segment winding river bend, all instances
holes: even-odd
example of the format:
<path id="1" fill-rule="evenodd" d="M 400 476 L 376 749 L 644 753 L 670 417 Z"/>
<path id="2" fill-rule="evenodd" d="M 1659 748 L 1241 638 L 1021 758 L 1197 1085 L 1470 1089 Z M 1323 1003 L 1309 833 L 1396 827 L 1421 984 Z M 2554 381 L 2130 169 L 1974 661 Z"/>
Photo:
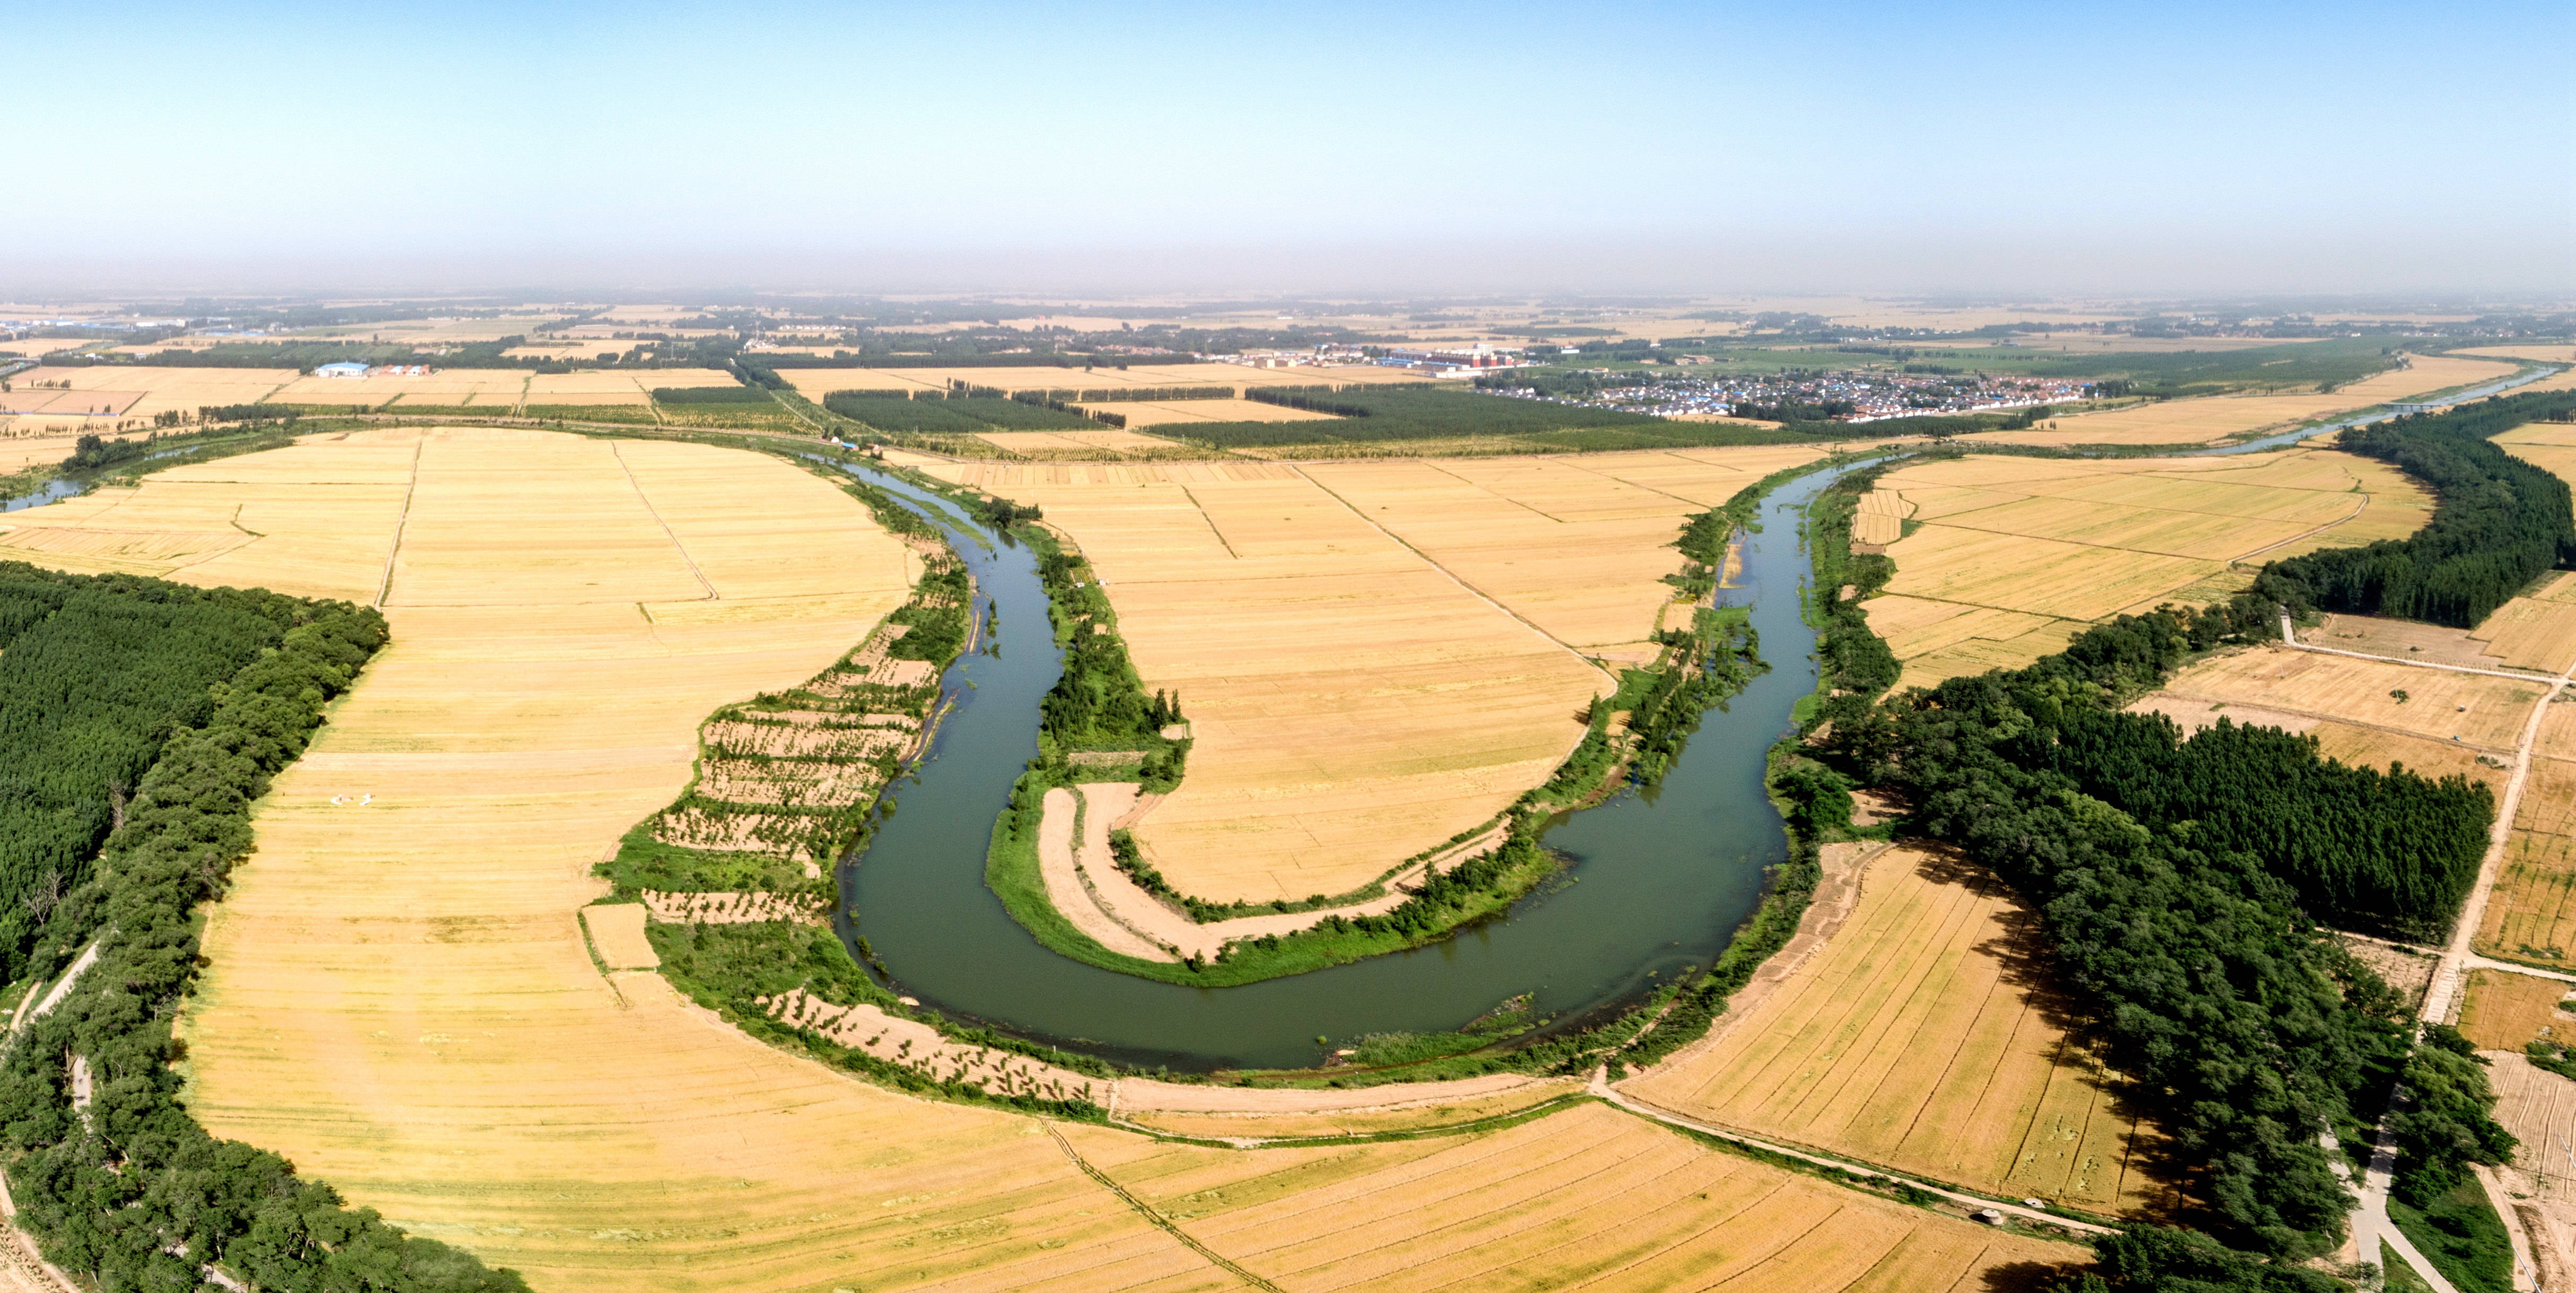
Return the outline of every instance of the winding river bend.
<path id="1" fill-rule="evenodd" d="M 982 880 L 990 831 L 1035 747 L 1039 703 L 1062 667 L 1032 555 L 964 517 L 938 497 L 865 467 L 844 467 L 908 502 L 941 528 L 996 609 L 987 631 L 1001 651 L 962 657 L 942 680 L 955 705 L 916 775 L 892 790 L 894 810 L 863 855 L 841 863 L 844 940 L 865 937 L 901 990 L 950 1015 L 1132 1063 L 1186 1069 L 1307 1066 L 1365 1033 L 1450 1030 L 1524 992 L 1541 1015 L 1570 1020 L 1631 999 L 1693 966 L 1706 966 L 1758 904 L 1766 870 L 1786 857 L 1781 823 L 1762 786 L 1766 749 L 1790 728 L 1792 706 L 1816 686 L 1815 633 L 1801 618 L 1799 592 L 1810 568 L 1800 522 L 1806 505 L 1833 480 L 1867 462 L 1816 471 L 1772 491 L 1746 544 L 1740 586 L 1718 594 L 1729 604 L 1749 606 L 1769 671 L 1709 715 L 1654 794 L 1631 791 L 1551 824 L 1543 843 L 1572 859 L 1564 875 L 1495 919 L 1422 949 L 1230 989 L 1184 987 L 1106 971 L 1052 953 L 1012 919 Z M 2196 455 L 2258 452 L 2397 415 L 2375 410 Z M 2451 405 L 2511 390 L 2560 370 L 2545 366 L 2431 401 Z"/>
<path id="2" fill-rule="evenodd" d="M 1228 988 L 1196 988 L 1138 979 L 1055 955 L 1015 922 L 982 881 L 990 832 L 1016 778 L 1036 752 L 1038 704 L 1061 670 L 1033 557 L 901 481 L 855 466 L 852 471 L 915 505 L 943 529 L 997 609 L 999 655 L 969 654 L 952 667 L 943 682 L 957 703 L 916 775 L 893 790 L 894 811 L 861 857 L 843 862 L 844 938 L 865 937 L 903 991 L 948 1014 L 1133 1063 L 1188 1069 L 1307 1066 L 1324 1058 L 1319 1036 L 1338 1046 L 1369 1032 L 1450 1030 L 1524 992 L 1540 1014 L 1570 1018 L 1635 996 L 1691 966 L 1706 966 L 1759 901 L 1766 868 L 1786 858 L 1781 823 L 1762 786 L 1765 751 L 1789 728 L 1792 705 L 1815 687 L 1814 634 L 1799 616 L 1799 589 L 1809 567 L 1799 524 L 1803 507 L 1839 473 L 1820 471 L 1776 489 L 1762 507 L 1762 530 L 1748 537 L 1740 586 L 1718 595 L 1750 609 L 1770 671 L 1709 715 L 1654 794 L 1628 793 L 1555 822 L 1543 841 L 1573 860 L 1564 875 L 1494 919 L 1432 946 L 1282 979 Z"/>
<path id="3" fill-rule="evenodd" d="M 1128 1062 L 1184 1069 L 1306 1066 L 1364 1033 L 1449 1030 L 1524 992 L 1542 1017 L 1575 1018 L 1633 998 L 1690 967 L 1707 965 L 1759 902 L 1766 868 L 1786 857 L 1780 822 L 1762 787 L 1765 752 L 1790 726 L 1792 705 L 1816 685 L 1815 636 L 1798 611 L 1809 563 L 1799 523 L 1807 503 L 1851 465 L 1801 476 L 1766 497 L 1739 584 L 1719 596 L 1750 609 L 1770 671 L 1706 719 L 1654 794 L 1631 792 L 1553 823 L 1543 842 L 1572 859 L 1565 875 L 1496 918 L 1432 946 L 1288 978 L 1229 988 L 1194 988 L 1133 978 L 1055 955 L 1014 921 L 982 881 L 990 831 L 1036 744 L 1038 703 L 1061 669 L 1032 555 L 961 516 L 937 497 L 867 468 L 846 468 L 910 502 L 942 528 L 994 605 L 999 655 L 966 655 L 943 680 L 956 705 L 917 774 L 893 790 L 894 811 L 863 856 L 842 862 L 843 938 L 866 937 L 901 989 L 948 1014 Z M 2196 455 L 2259 452 L 2397 415 L 2375 410 Z M 2451 405 L 2511 390 L 2560 370 L 2546 365 L 2430 402 Z"/>

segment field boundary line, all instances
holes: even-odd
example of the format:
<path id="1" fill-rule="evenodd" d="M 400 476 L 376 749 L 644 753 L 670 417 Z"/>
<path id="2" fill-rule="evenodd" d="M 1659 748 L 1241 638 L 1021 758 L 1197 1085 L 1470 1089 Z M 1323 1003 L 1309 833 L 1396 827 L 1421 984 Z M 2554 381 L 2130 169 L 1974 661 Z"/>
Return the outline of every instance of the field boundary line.
<path id="1" fill-rule="evenodd" d="M 1589 667 L 1610 677 L 1615 686 L 1617 676 L 1598 661 L 1487 594 L 1459 576 L 1436 559 L 1376 522 L 1358 509 L 1339 493 L 1307 473 L 1303 468 L 1292 466 L 1291 470 L 1338 503 L 1368 526 L 1422 560 L 1433 569 L 1470 594 L 1521 623 L 1547 641 L 1555 644 Z"/>
<path id="2" fill-rule="evenodd" d="M 1285 1293 L 1278 1286 L 1244 1268 L 1207 1247 L 1083 1158 L 1051 1120 L 1040 1120 L 1041 1124 L 1069 1159 L 1081 1172 L 1112 1193 L 1150 1224 L 1162 1230 L 1211 1263 L 1234 1275 L 1245 1283 L 1266 1293 Z"/>
<path id="3" fill-rule="evenodd" d="M 1241 556 L 1231 546 L 1230 542 L 1216 525 L 1204 504 L 1197 500 L 1194 493 L 1185 485 L 1178 485 L 1184 495 L 1191 503 L 1194 509 L 1200 512 L 1203 521 L 1209 528 L 1213 536 L 1217 538 L 1233 560 L 1242 560 Z"/>
<path id="4" fill-rule="evenodd" d="M 2346 524 L 2362 515 L 2374 499 L 2368 492 L 2362 491 L 2360 504 L 2343 517 L 2300 534 L 2231 558 L 2230 565 L 2248 561 L 2262 554 L 2316 535 L 2333 528 Z"/>
<path id="5" fill-rule="evenodd" d="M 1591 1092 L 1630 1114 L 1740 1146 L 1861 1177 L 1894 1182 L 1932 1193 L 1951 1201 L 2040 1224 L 2056 1226 L 2086 1234 L 2107 1236 L 2120 1232 L 2114 1228 L 2008 1202 L 1964 1193 L 1911 1177 L 1792 1148 L 1689 1119 L 1617 1090 L 1605 1081 L 1606 1074 L 1596 1071 Z"/>
<path id="6" fill-rule="evenodd" d="M 639 500 L 666 536 L 706 593 L 704 600 L 719 600 L 722 596 L 700 568 L 675 532 L 661 515 L 623 457 L 618 442 L 611 438 L 607 444 Z"/>
<path id="7" fill-rule="evenodd" d="M 2314 645 L 2297 641 L 2288 615 L 2283 615 L 2283 642 L 2293 649 L 2397 664 L 2407 666 L 2507 678 L 2550 685 L 2553 691 L 2567 682 L 2570 674 L 2576 674 L 2576 668 L 2553 677 L 2545 671 L 2513 672 L 2406 659 Z"/>
<path id="8" fill-rule="evenodd" d="M 2382 732 L 2391 735 L 2449 745 L 2490 754 L 2514 754 L 2513 747 L 2491 746 L 2457 740 L 2445 743 L 2439 737 L 2396 727 L 2281 705 L 2267 705 L 2255 706 L 2255 708 L 2357 728 Z M 2238 703 L 2235 699 L 2215 697 L 2180 691 L 2165 692 L 2180 699 L 2218 705 L 2228 705 Z M 2401 661 L 2391 661 L 2395 663 L 2416 663 Z"/>
<path id="9" fill-rule="evenodd" d="M 415 451 L 410 478 L 406 486 L 406 491 L 386 560 L 373 606 L 381 611 L 389 599 L 391 582 L 407 527 L 409 509 L 415 496 L 420 472 L 421 462 L 428 436 L 424 434 L 415 440 Z"/>
<path id="10" fill-rule="evenodd" d="M 1511 497 L 1479 482 L 1474 481 L 1442 465 L 1439 459 L 1425 458 L 1418 460 L 1433 470 L 1492 498 L 1521 508 L 1552 522 L 1560 524 L 1570 524 L 1565 519 L 1548 513 L 1530 504 Z"/>

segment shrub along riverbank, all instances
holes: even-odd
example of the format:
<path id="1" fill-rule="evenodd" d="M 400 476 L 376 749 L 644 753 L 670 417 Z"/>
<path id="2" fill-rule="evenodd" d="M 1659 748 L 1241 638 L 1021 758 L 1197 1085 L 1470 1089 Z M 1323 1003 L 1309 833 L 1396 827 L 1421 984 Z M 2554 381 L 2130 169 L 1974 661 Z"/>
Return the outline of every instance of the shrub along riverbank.
<path id="1" fill-rule="evenodd" d="M 198 905 L 221 895 L 230 870 L 252 850 L 251 810 L 275 774 L 301 754 L 325 709 L 387 638 L 384 620 L 372 609 L 229 589 L 203 590 L 149 579 L 60 575 L 15 565 L 0 568 L 0 621 L 13 626 L 2 662 L 10 670 L 59 668 L 51 685 L 0 687 L 0 728 L 13 732 L 74 722 L 77 740 L 28 746 L 10 768 L 10 795 L 37 783 L 70 793 L 78 781 L 108 803 L 104 846 L 58 901 L 35 907 L 30 993 L 95 951 L 49 1012 L 27 1020 L 0 1054 L 0 1141 L 20 1219 L 55 1263 L 110 1288 L 199 1287 L 209 1264 L 256 1287 L 290 1289 L 524 1290 L 523 1281 L 436 1241 L 407 1236 L 367 1209 L 348 1210 L 328 1185 L 300 1179 L 280 1156 L 209 1135 L 182 1106 L 170 1019 L 193 985 L 199 962 Z M 93 1078 L 85 1108 L 73 1107 L 71 1067 L 77 1061 Z M 77 818 L 93 806 L 74 797 L 62 809 Z"/>

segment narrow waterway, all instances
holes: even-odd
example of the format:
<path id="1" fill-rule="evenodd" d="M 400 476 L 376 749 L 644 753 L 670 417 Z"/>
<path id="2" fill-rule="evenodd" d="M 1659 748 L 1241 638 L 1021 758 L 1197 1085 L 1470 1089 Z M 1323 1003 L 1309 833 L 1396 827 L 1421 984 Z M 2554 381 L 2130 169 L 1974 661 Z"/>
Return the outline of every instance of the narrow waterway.
<path id="1" fill-rule="evenodd" d="M 845 937 L 865 937 L 903 991 L 946 1013 L 1132 1062 L 1190 1068 L 1311 1065 L 1330 1047 L 1368 1033 L 1452 1029 L 1517 994 L 1532 993 L 1539 1013 L 1568 1019 L 1635 996 L 1691 966 L 1705 966 L 1758 903 L 1766 869 L 1786 857 L 1780 822 L 1762 787 L 1765 751 L 1790 725 L 1791 706 L 1814 688 L 1813 633 L 1800 619 L 1798 592 L 1808 569 L 1799 512 L 1837 473 L 1819 471 L 1773 492 L 1746 547 L 1741 586 L 1719 593 L 1728 604 L 1749 605 L 1770 670 L 1705 722 L 1653 796 L 1632 792 L 1554 823 L 1543 842 L 1571 859 L 1564 875 L 1498 918 L 1433 946 L 1260 984 L 1204 989 L 1154 982 L 1089 966 L 1051 953 L 1015 922 L 982 881 L 989 835 L 1016 778 L 1035 754 L 1038 701 L 1060 675 L 1044 596 L 1029 552 L 983 532 L 972 534 L 921 491 L 878 473 L 851 468 L 939 522 L 997 610 L 999 655 L 964 656 L 944 680 L 956 704 L 919 771 L 891 792 L 895 810 L 862 857 L 844 863 Z"/>

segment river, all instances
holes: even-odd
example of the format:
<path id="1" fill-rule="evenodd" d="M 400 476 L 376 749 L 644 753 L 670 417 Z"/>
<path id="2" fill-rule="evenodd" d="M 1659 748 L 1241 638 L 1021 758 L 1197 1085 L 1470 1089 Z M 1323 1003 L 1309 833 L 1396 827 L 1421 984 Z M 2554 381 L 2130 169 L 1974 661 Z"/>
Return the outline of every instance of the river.
<path id="1" fill-rule="evenodd" d="M 842 864 L 846 938 L 865 937 L 900 989 L 949 1015 L 1136 1064 L 1188 1069 L 1307 1066 L 1364 1033 L 1450 1030 L 1524 992 L 1540 1014 L 1569 1020 L 1624 1001 L 1711 959 L 1759 902 L 1766 868 L 1786 858 L 1781 823 L 1762 786 L 1766 749 L 1790 729 L 1792 705 L 1815 688 L 1814 633 L 1800 618 L 1798 593 L 1808 569 L 1800 511 L 1838 472 L 1819 472 L 1790 482 L 1767 497 L 1736 586 L 1718 596 L 1750 609 L 1770 671 L 1714 712 L 1652 795 L 1632 791 L 1554 822 L 1542 842 L 1569 858 L 1564 873 L 1506 913 L 1431 946 L 1291 977 L 1226 988 L 1191 988 L 1103 970 L 1052 953 L 1013 920 L 982 880 L 990 832 L 1016 778 L 1036 752 L 1037 705 L 1061 668 L 1032 554 L 931 504 L 935 497 L 876 471 L 850 469 L 922 509 L 947 535 L 996 609 L 999 655 L 968 654 L 951 667 L 944 684 L 956 703 L 916 773 L 892 789 L 893 811 L 863 855 Z"/>

